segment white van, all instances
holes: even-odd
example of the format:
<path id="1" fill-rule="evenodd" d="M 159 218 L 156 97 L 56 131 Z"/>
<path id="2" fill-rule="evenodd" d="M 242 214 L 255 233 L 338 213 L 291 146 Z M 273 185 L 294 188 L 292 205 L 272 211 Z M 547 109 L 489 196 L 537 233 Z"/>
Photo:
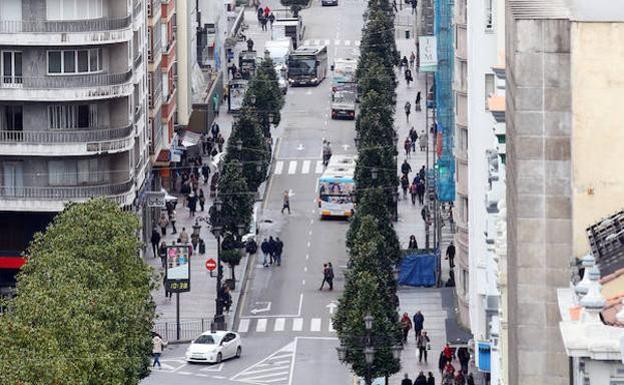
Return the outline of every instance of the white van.
<path id="1" fill-rule="evenodd" d="M 261 56 L 267 51 L 269 52 L 269 56 L 272 60 L 274 65 L 287 65 L 288 56 L 292 52 L 293 48 L 292 40 L 289 38 L 278 38 L 280 39 L 266 41 L 265 44 L 264 50 Z"/>

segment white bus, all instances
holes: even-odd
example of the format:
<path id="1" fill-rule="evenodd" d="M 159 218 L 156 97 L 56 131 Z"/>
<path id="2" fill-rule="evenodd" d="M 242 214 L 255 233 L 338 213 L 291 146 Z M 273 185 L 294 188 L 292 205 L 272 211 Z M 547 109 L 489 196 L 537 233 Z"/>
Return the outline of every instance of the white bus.
<path id="1" fill-rule="evenodd" d="M 333 155 L 330 159 L 327 167 L 319 180 L 318 203 L 321 218 L 334 217 L 350 217 L 353 213 L 353 195 L 355 188 L 354 176 L 355 168 L 355 158 L 347 155 Z"/>

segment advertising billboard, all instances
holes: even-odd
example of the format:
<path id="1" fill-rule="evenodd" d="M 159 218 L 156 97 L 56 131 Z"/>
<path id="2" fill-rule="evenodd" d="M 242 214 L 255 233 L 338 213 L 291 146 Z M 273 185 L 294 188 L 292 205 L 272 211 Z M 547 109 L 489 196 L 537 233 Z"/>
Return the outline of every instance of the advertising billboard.
<path id="1" fill-rule="evenodd" d="M 168 291 L 175 293 L 186 292 L 190 291 L 190 245 L 172 245 L 167 247 L 166 276 L 165 284 Z"/>
<path id="2" fill-rule="evenodd" d="M 435 36 L 420 36 L 418 41 L 419 47 L 419 72 L 436 72 L 437 68 L 437 44 Z"/>

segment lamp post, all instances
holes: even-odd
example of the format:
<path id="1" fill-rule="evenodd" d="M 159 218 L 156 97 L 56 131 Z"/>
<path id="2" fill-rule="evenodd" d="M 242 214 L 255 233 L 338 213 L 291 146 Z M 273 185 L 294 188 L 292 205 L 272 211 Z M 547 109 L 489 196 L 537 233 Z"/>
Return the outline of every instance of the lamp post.
<path id="1" fill-rule="evenodd" d="M 221 246 L 221 237 L 223 230 L 223 226 L 220 224 L 216 224 L 212 226 L 211 231 L 217 241 L 217 269 L 216 292 L 215 307 L 214 323 L 216 330 L 223 330 L 224 326 L 223 305 L 221 299 L 221 294 L 222 290 L 221 286 L 222 274 L 222 269 L 220 260 Z M 221 213 L 222 202 L 218 197 L 214 203 L 217 213 Z"/>
<path id="2" fill-rule="evenodd" d="M 355 350 L 363 351 L 364 357 L 366 364 L 365 385 L 372 385 L 372 366 L 374 362 L 377 351 L 374 345 L 375 339 L 387 339 L 387 336 L 377 336 L 373 335 L 372 330 L 374 321 L 374 317 L 368 314 L 363 317 L 366 332 L 366 336 L 362 337 L 353 337 L 352 339 L 358 342 Z M 349 350 L 346 346 L 341 345 L 336 348 L 338 357 L 340 361 L 345 361 Z M 400 355 L 403 348 L 401 344 L 395 344 L 390 348 L 394 359 L 396 360 L 400 359 Z M 385 383 L 388 384 L 388 376 L 386 373 Z"/>

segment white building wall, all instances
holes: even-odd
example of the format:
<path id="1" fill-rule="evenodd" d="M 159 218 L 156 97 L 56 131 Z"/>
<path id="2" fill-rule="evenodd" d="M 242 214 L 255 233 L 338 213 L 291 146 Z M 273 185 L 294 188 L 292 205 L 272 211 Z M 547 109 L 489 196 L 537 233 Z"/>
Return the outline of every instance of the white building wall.
<path id="1" fill-rule="evenodd" d="M 485 325 L 485 306 L 484 296 L 487 292 L 488 280 L 487 267 L 486 240 L 484 234 L 486 230 L 486 214 L 485 197 L 488 180 L 488 165 L 486 155 L 486 150 L 495 148 L 496 142 L 492 129 L 495 121 L 486 106 L 486 73 L 494 76 L 491 67 L 498 62 L 496 33 L 504 33 L 504 28 L 498 29 L 496 23 L 488 23 L 486 8 L 496 0 L 472 1 L 467 8 L 468 58 L 468 101 L 468 143 L 468 189 L 470 195 L 468 215 L 469 257 L 469 279 L 471 283 L 469 295 L 469 308 L 470 326 L 475 339 L 482 340 L 486 338 L 488 325 Z M 495 14 L 493 9 L 492 21 Z"/>
<path id="2" fill-rule="evenodd" d="M 178 74 L 178 90 L 177 98 L 178 124 L 184 125 L 188 125 L 192 110 L 192 77 L 193 63 L 196 63 L 196 48 L 195 1 L 176 1 L 175 5 L 176 9 L 177 33 L 176 53 L 178 64 L 177 68 Z"/>

